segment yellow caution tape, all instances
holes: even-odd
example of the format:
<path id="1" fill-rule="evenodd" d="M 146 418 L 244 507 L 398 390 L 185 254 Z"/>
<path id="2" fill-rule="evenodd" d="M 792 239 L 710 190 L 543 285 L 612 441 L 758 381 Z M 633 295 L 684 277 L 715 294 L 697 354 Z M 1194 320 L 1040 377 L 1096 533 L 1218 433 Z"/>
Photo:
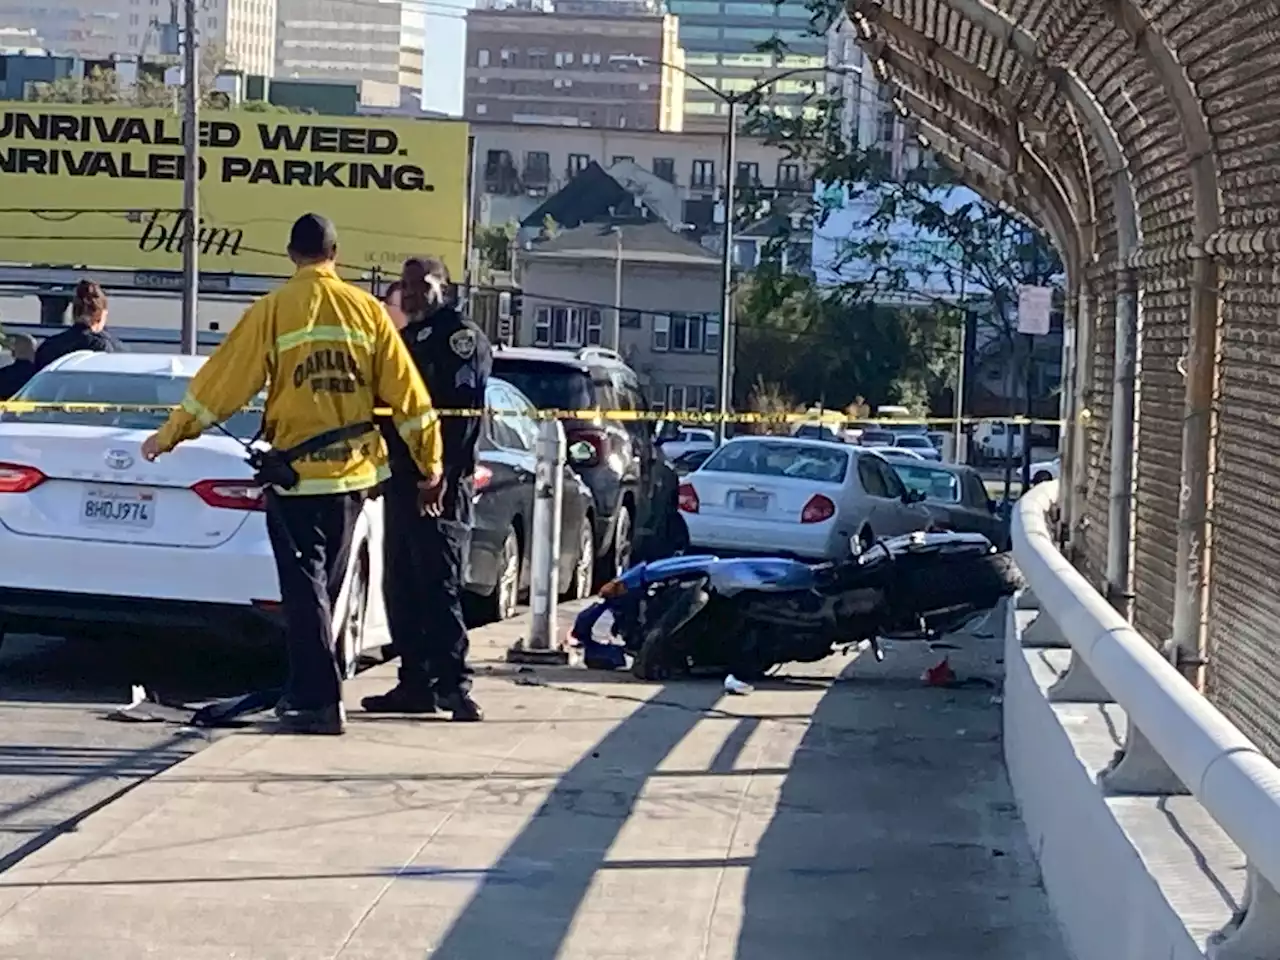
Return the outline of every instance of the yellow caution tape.
<path id="1" fill-rule="evenodd" d="M 777 425 L 786 424 L 824 424 L 844 426 L 849 420 L 805 413 L 728 413 L 687 411 L 675 412 L 587 409 L 578 410 L 548 409 L 535 412 L 535 419 L 547 420 L 551 419 L 589 421 L 606 420 L 621 422 L 669 422 L 687 425 L 716 425 L 720 423 Z M 66 402 L 4 401 L 0 403 L 0 413 L 24 414 L 45 411 L 99 413 L 169 414 L 177 407 L 161 405 Z M 1000 423 L 1024 425 L 1062 426 L 1063 420 L 1008 416 L 1004 417 L 963 417 L 961 424 Z M 954 426 L 957 418 L 894 418 L 890 420 L 869 421 L 877 424 L 873 429 L 888 429 L 911 426 Z M 484 416 L 484 408 L 447 408 L 434 411 L 440 418 Z M 378 408 L 373 412 L 378 416 L 391 416 L 390 408 Z M 240 413 L 260 413 L 262 407 L 246 407 Z"/>

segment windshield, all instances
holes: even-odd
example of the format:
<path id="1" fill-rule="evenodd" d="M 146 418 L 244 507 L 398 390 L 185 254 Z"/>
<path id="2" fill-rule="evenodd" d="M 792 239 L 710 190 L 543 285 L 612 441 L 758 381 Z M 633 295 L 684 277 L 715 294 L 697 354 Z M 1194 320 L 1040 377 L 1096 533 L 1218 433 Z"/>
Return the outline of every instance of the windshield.
<path id="1" fill-rule="evenodd" d="M 959 478 L 948 471 L 934 469 L 913 463 L 893 462 L 891 466 L 909 490 L 923 494 L 930 500 L 942 502 L 958 503 L 961 499 L 961 490 Z"/>
<path id="2" fill-rule="evenodd" d="M 596 407 L 590 379 L 584 372 L 561 364 L 505 359 L 495 357 L 494 374 L 514 386 L 540 410 L 587 410 Z"/>
<path id="3" fill-rule="evenodd" d="M 833 429 L 825 426 L 808 424 L 800 426 L 796 431 L 795 436 L 799 439 L 807 439 L 824 440 L 840 442 L 840 438 Z"/>
<path id="4" fill-rule="evenodd" d="M 700 468 L 704 472 L 731 472 L 802 479 L 839 484 L 845 481 L 850 457 L 842 450 L 797 443 L 748 441 L 734 441 L 721 448 Z"/>
<path id="5" fill-rule="evenodd" d="M 11 399 L 18 401 L 53 403 L 92 403 L 122 405 L 141 405 L 171 408 L 179 404 L 186 393 L 190 378 L 185 376 L 125 373 L 85 372 L 52 370 L 39 373 Z M 5 411 L 0 422 L 47 423 L 112 427 L 124 429 L 155 430 L 167 419 L 168 411 L 134 412 L 44 409 L 27 412 Z M 230 418 L 223 426 L 235 436 L 244 439 L 252 438 L 258 431 L 261 420 L 260 412 L 244 411 Z M 266 400 L 261 393 L 250 405 L 260 409 Z"/>
<path id="6" fill-rule="evenodd" d="M 899 435 L 897 439 L 897 446 L 907 448 L 932 449 L 934 444 L 925 436 L 921 435 Z"/>

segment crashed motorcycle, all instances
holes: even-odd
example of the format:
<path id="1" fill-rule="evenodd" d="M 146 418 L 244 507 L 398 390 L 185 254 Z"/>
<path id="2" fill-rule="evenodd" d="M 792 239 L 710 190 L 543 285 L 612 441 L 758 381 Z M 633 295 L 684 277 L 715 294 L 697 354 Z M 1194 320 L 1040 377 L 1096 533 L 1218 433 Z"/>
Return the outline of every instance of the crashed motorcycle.
<path id="1" fill-rule="evenodd" d="M 602 588 L 598 600 L 577 615 L 571 634 L 589 668 L 615 670 L 630 664 L 635 677 L 655 682 L 690 673 L 727 672 L 742 680 L 758 679 L 786 662 L 817 662 L 836 652 L 869 644 L 877 659 L 883 659 L 880 639 L 928 639 L 955 630 L 1022 586 L 1009 554 L 1000 552 L 981 534 L 920 532 L 876 542 L 843 561 L 812 564 L 781 558 L 720 558 L 710 555 L 682 556 L 636 565 Z M 612 621 L 603 639 L 595 633 L 607 613 Z"/>

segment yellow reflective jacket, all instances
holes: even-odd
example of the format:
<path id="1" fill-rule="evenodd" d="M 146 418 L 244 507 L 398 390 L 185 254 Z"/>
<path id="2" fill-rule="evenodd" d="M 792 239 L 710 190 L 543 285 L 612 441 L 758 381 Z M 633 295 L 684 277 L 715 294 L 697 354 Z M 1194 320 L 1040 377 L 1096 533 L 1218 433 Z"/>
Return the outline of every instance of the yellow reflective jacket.
<path id="1" fill-rule="evenodd" d="M 430 475 L 442 466 L 440 428 L 426 387 L 398 331 L 377 299 L 341 279 L 330 265 L 301 267 L 285 285 L 256 301 L 195 376 L 184 399 L 157 434 L 161 453 L 237 413 L 267 384 L 264 437 L 277 449 L 287 449 L 337 427 L 374 419 L 375 404 L 390 408 L 393 420 L 423 475 Z M 367 435 L 293 462 L 301 483 L 282 493 L 308 495 L 360 490 L 374 486 L 389 475 L 385 442 L 375 429 Z"/>

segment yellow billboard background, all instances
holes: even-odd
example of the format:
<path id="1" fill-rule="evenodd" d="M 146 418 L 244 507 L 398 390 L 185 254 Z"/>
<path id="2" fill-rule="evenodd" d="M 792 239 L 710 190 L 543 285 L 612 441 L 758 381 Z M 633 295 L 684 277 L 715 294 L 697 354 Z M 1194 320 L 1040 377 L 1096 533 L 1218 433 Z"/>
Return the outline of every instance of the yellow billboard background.
<path id="1" fill-rule="evenodd" d="M 201 117 L 200 264 L 202 272 L 281 276 L 292 272 L 284 250 L 292 222 L 307 211 L 333 219 L 339 234 L 339 260 L 348 276 L 378 266 L 396 272 L 407 255 L 440 255 L 458 278 L 464 269 L 467 207 L 468 128 L 464 122 L 208 110 Z M 0 102 L 0 262 L 154 270 L 180 270 L 183 227 L 181 117 L 164 109 Z"/>

